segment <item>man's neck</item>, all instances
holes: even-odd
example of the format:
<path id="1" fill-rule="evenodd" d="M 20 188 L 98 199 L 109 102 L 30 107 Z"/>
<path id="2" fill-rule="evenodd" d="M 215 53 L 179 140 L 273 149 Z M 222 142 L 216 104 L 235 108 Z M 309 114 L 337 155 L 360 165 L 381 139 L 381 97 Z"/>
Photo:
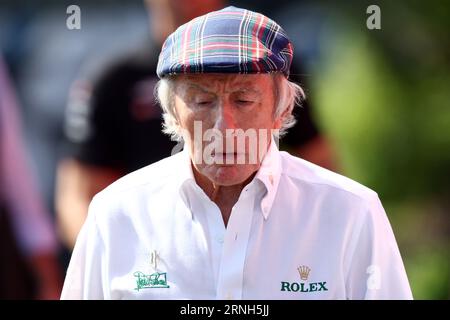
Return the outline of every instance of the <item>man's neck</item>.
<path id="1" fill-rule="evenodd" d="M 255 174 L 252 174 L 247 180 L 240 184 L 229 186 L 225 186 L 215 185 L 207 178 L 201 174 L 193 167 L 193 171 L 196 182 L 205 193 L 220 209 L 225 226 L 226 227 L 228 223 L 231 213 L 233 206 L 236 204 L 243 189 L 253 178 Z"/>

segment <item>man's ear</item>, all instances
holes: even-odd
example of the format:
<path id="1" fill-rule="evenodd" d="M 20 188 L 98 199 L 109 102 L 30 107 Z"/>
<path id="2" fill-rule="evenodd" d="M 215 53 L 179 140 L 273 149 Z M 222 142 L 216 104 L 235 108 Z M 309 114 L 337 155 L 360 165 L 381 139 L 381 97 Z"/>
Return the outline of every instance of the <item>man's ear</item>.
<path id="1" fill-rule="evenodd" d="M 275 118 L 273 129 L 280 129 L 281 127 L 283 118 L 281 116 L 279 117 L 276 119 Z"/>
<path id="2" fill-rule="evenodd" d="M 289 116 L 292 111 L 292 108 L 287 108 L 282 114 L 275 119 L 274 124 L 274 129 L 281 129 L 283 122 L 285 119 L 285 118 Z"/>
<path id="3" fill-rule="evenodd" d="M 176 124 L 179 126 L 180 126 L 180 119 L 177 107 L 177 99 L 180 99 L 178 95 L 177 95 L 175 91 L 170 94 L 172 94 L 171 101 L 172 106 L 171 107 L 173 111 Z"/>

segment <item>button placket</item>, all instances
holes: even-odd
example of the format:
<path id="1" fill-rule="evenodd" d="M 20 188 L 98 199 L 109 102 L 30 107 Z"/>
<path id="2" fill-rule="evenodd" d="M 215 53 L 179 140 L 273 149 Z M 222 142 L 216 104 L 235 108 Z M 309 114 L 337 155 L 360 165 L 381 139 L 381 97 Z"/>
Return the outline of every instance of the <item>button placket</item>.
<path id="1" fill-rule="evenodd" d="M 253 212 L 254 198 L 251 194 L 247 194 L 244 198 L 239 200 L 235 207 L 233 215 L 231 215 L 225 234 L 225 241 L 224 241 L 218 279 L 217 290 L 218 299 L 226 299 L 231 296 L 234 299 L 239 299 L 242 297 L 243 275 L 247 248 L 253 216 Z M 252 192 L 251 188 L 248 193 Z"/>

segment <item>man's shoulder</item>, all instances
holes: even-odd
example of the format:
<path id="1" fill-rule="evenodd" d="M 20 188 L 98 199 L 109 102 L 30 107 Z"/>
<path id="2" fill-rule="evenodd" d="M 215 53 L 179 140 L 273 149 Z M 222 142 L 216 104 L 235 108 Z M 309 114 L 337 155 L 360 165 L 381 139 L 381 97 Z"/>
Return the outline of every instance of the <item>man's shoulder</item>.
<path id="1" fill-rule="evenodd" d="M 331 188 L 341 192 L 350 196 L 350 195 L 367 200 L 378 196 L 375 191 L 349 178 L 325 168 L 319 166 L 301 158 L 293 156 L 286 152 L 281 152 L 282 166 L 282 174 L 299 183 L 328 189 Z"/>

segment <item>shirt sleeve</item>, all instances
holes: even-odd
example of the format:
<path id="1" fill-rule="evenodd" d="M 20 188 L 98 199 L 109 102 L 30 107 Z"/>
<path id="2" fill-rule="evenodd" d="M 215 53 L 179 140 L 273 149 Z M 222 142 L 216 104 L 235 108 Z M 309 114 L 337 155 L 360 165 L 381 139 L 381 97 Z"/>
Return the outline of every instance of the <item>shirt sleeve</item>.
<path id="1" fill-rule="evenodd" d="M 356 230 L 356 237 L 353 238 L 353 250 L 351 250 L 350 260 L 347 266 L 346 289 L 348 299 L 380 299 L 384 300 L 391 299 L 413 299 L 403 262 L 392 230 L 384 209 L 377 195 L 374 195 L 367 208 L 364 216 Z"/>
<path id="2" fill-rule="evenodd" d="M 108 287 L 106 279 L 107 267 L 105 260 L 105 254 L 104 243 L 99 230 L 96 219 L 96 215 L 99 209 L 95 196 L 89 207 L 88 216 L 78 236 L 67 271 L 60 300 L 69 300 L 92 299 L 96 300 L 103 299 L 108 299 Z"/>

